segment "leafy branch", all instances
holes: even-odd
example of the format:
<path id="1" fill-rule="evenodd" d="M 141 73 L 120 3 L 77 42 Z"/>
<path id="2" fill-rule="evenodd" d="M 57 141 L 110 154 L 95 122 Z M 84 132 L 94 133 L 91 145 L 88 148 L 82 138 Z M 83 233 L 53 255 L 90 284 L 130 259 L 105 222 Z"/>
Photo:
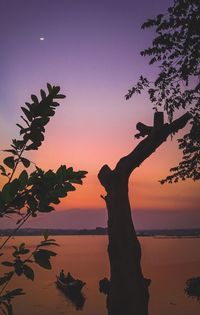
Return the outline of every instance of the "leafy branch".
<path id="1" fill-rule="evenodd" d="M 23 114 L 21 117 L 24 123 L 16 125 L 20 128 L 20 139 L 13 139 L 10 148 L 3 151 L 11 154 L 3 160 L 3 165 L 0 165 L 0 169 L 1 175 L 7 177 L 7 182 L 2 188 L 0 192 L 0 217 L 20 216 L 16 223 L 18 225 L 0 246 L 1 251 L 7 243 L 16 233 L 30 217 L 36 217 L 39 212 L 47 213 L 55 210 L 54 205 L 60 204 L 60 199 L 66 197 L 69 192 L 77 190 L 73 184 L 83 184 L 82 179 L 86 177 L 87 171 L 74 171 L 72 167 L 67 167 L 63 164 L 55 171 L 51 170 L 45 171 L 35 165 L 35 170 L 29 173 L 27 171 L 31 164 L 30 160 L 24 157 L 24 153 L 33 150 L 38 150 L 44 140 L 45 127 L 55 113 L 56 108 L 60 105 L 56 100 L 65 98 L 64 94 L 59 94 L 60 87 L 47 84 L 47 94 L 44 90 L 40 90 L 41 100 L 35 95 L 31 95 L 31 103 L 25 103 L 25 107 L 21 107 Z M 32 253 L 23 242 L 18 246 L 13 246 L 14 250 L 12 254 L 14 261 L 3 261 L 2 265 L 13 269 L 13 271 L 6 273 L 0 277 L 0 308 L 4 314 L 12 315 L 13 311 L 11 301 L 15 296 L 25 294 L 21 288 L 10 291 L 4 292 L 14 275 L 20 276 L 25 275 L 27 279 L 34 280 L 34 272 L 29 264 L 35 263 L 46 269 L 51 269 L 51 258 L 57 255 L 54 251 L 42 248 L 45 246 L 57 245 L 54 239 L 49 239 L 46 233 L 42 242 L 38 244 Z M 20 164 L 25 168 L 17 176 L 16 171 Z M 29 254 L 25 259 L 21 256 Z M 0 256 L 4 256 L 2 252 Z"/>
<path id="2" fill-rule="evenodd" d="M 30 265 L 31 264 L 36 264 L 46 269 L 51 269 L 51 265 L 50 258 L 58 255 L 54 251 L 45 249 L 42 247 L 53 246 L 59 246 L 54 239 L 49 239 L 48 235 L 46 232 L 44 235 L 44 240 L 40 242 L 32 252 L 26 247 L 25 243 L 21 243 L 18 247 L 16 246 L 11 246 L 14 250 L 12 253 L 13 261 L 3 261 L 1 264 L 5 267 L 14 269 L 12 271 L 4 273 L 4 274 L 0 279 L 0 286 L 2 286 L 0 293 L 0 306 L 5 306 L 9 315 L 9 309 L 12 309 L 11 301 L 10 300 L 19 295 L 24 295 L 25 293 L 23 289 L 19 288 L 3 293 L 12 279 L 14 275 L 20 276 L 24 275 L 28 279 L 34 281 L 35 276 L 34 271 Z"/>
<path id="3" fill-rule="evenodd" d="M 159 182 L 163 183 L 167 182 L 170 183 L 189 178 L 196 180 L 200 180 L 200 35 L 199 31 L 200 27 L 200 20 L 199 16 L 200 8 L 200 2 L 196 0 L 185 1 L 181 0 L 175 0 L 173 6 L 169 7 L 165 14 L 160 14 L 155 17 L 148 20 L 142 25 L 142 29 L 154 28 L 156 35 L 152 41 L 152 45 L 141 52 L 142 56 L 149 58 L 149 64 L 152 65 L 156 64 L 159 70 L 159 72 L 153 83 L 146 78 L 141 76 L 137 84 L 129 90 L 125 97 L 129 99 L 136 93 L 141 93 L 142 89 L 147 89 L 149 99 L 156 110 L 161 107 L 166 111 L 170 122 L 174 119 L 175 112 L 179 110 L 188 110 L 192 116 L 190 131 L 178 140 L 179 147 L 183 152 L 183 157 L 179 164 L 171 169 L 172 174 Z"/>

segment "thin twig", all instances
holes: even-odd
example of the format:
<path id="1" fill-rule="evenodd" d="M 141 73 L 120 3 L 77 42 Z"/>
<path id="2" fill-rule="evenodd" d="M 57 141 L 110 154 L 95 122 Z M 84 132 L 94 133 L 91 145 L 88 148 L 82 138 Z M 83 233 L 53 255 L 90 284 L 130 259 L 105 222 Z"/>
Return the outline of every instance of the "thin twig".
<path id="1" fill-rule="evenodd" d="M 6 239 L 0 247 L 0 251 L 1 250 L 12 236 L 16 234 L 16 233 L 27 220 L 31 215 L 31 211 L 30 213 L 27 213 L 23 220 L 18 226 L 14 231 L 13 229 L 13 231 Z"/>

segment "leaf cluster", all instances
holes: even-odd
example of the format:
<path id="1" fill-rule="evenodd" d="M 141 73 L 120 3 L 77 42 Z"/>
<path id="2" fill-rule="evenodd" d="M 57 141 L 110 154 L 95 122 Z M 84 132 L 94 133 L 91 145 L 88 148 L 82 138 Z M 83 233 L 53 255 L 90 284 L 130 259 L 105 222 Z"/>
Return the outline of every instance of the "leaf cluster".
<path id="1" fill-rule="evenodd" d="M 126 100 L 129 100 L 132 96 L 134 94 L 141 94 L 142 90 L 145 90 L 143 89 L 149 86 L 149 82 L 147 78 L 146 78 L 141 75 L 138 81 L 135 86 L 132 87 L 125 96 Z"/>
<path id="2" fill-rule="evenodd" d="M 41 145 L 44 138 L 45 127 L 48 123 L 51 117 L 54 116 L 56 107 L 60 106 L 56 99 L 61 99 L 65 98 L 65 95 L 59 94 L 60 88 L 59 86 L 51 86 L 48 82 L 47 87 L 48 91 L 47 95 L 44 90 L 40 90 L 41 99 L 40 101 L 36 95 L 31 95 L 31 103 L 26 102 L 24 107 L 21 108 L 25 116 L 21 116 L 22 120 L 24 121 L 25 125 L 17 124 L 20 129 L 20 135 L 22 135 L 23 140 L 14 140 L 11 146 L 13 149 L 12 153 L 18 155 L 18 154 L 23 146 L 26 151 L 33 150 L 37 150 L 40 145 Z M 25 167 L 27 166 L 22 161 Z"/>
<path id="3" fill-rule="evenodd" d="M 183 152 L 183 158 L 177 167 L 171 169 L 173 174 L 160 182 L 175 182 L 181 179 L 191 178 L 194 180 L 200 179 L 200 84 L 200 23 L 200 0 L 175 0 L 173 6 L 169 7 L 167 13 L 158 15 L 154 18 L 148 20 L 142 25 L 142 29 L 150 28 L 154 28 L 156 34 L 150 47 L 141 52 L 141 55 L 149 58 L 149 65 L 156 64 L 160 71 L 154 82 L 150 82 L 146 77 L 143 81 L 139 80 L 141 90 L 147 87 L 149 98 L 156 108 L 161 107 L 167 112 L 170 123 L 172 122 L 174 114 L 177 110 L 183 109 L 188 111 L 192 114 L 191 129 L 189 133 L 179 140 L 179 147 Z M 135 93 L 137 93 L 137 83 L 128 93 L 125 97 L 128 99 Z"/>
<path id="4" fill-rule="evenodd" d="M 46 247 L 53 246 L 59 246 L 54 239 L 50 239 L 47 232 L 44 235 L 44 240 L 41 241 L 32 252 L 27 248 L 25 243 L 22 243 L 18 246 L 13 246 L 13 253 L 12 251 L 13 261 L 4 261 L 0 263 L 5 267 L 13 268 L 11 272 L 5 272 L 3 276 L 1 276 L 0 281 L 0 287 L 6 287 L 7 285 L 14 275 L 20 276 L 24 275 L 28 279 L 33 281 L 35 277 L 34 270 L 30 265 L 36 264 L 43 268 L 48 269 L 52 269 L 51 262 L 51 258 L 57 256 L 56 252 L 51 250 L 47 250 Z M 6 313 L 9 315 L 12 309 L 11 300 L 17 296 L 25 294 L 25 292 L 20 288 L 8 291 L 4 294 L 0 296 L 0 306 L 4 311 L 6 315 Z"/>
<path id="5" fill-rule="evenodd" d="M 17 178 L 5 184 L 0 192 L 0 215 L 2 216 L 9 215 L 14 213 L 20 215 L 24 214 L 24 210 L 26 209 L 26 213 L 30 214 L 35 217 L 38 212 L 49 212 L 55 209 L 52 205 L 56 205 L 60 203 L 60 199 L 67 196 L 68 192 L 73 191 L 77 188 L 72 184 L 82 184 L 82 180 L 85 176 L 87 172 L 85 171 L 74 171 L 72 167 L 67 168 L 65 165 L 61 165 L 55 172 L 52 170 L 45 171 L 37 167 L 35 171 L 29 174 L 24 169 Z M 18 219 L 18 225 L 23 220 L 23 216 L 19 221 Z"/>
<path id="6" fill-rule="evenodd" d="M 0 297 L 0 309 L 4 315 L 13 315 L 13 308 L 11 302 L 11 300 L 17 296 L 23 295 L 26 293 L 20 288 L 18 288 L 11 291 L 7 291 L 5 294 Z"/>
<path id="7" fill-rule="evenodd" d="M 2 217 L 6 215 L 17 214 L 22 215 L 22 211 L 26 209 L 26 213 L 36 216 L 38 211 L 41 212 L 49 212 L 55 209 L 52 204 L 60 204 L 60 198 L 66 197 L 68 192 L 76 190 L 73 184 L 82 184 L 82 180 L 88 172 L 82 171 L 75 172 L 72 167 L 67 168 L 63 165 L 60 166 L 56 172 L 49 170 L 46 172 L 36 166 L 36 170 L 30 174 L 24 169 L 19 176 L 13 179 L 17 166 L 21 163 L 25 168 L 29 168 L 31 161 L 23 156 L 25 151 L 36 150 L 38 149 L 44 139 L 45 126 L 49 121 L 51 116 L 55 115 L 55 109 L 60 105 L 55 100 L 64 98 L 66 96 L 59 94 L 60 88 L 59 86 L 52 86 L 48 83 L 47 85 L 48 93 L 43 90 L 40 91 L 41 97 L 41 102 L 36 95 L 31 95 L 32 103 L 25 103 L 27 107 L 22 107 L 25 116 L 21 116 L 26 126 L 18 125 L 22 139 L 18 140 L 12 140 L 11 149 L 3 150 L 12 154 L 3 160 L 4 165 L 0 165 L 1 175 L 8 177 L 8 182 L 5 184 L 0 192 L 0 216 Z M 18 222 L 19 223 L 24 220 L 24 215 Z"/>
<path id="8" fill-rule="evenodd" d="M 13 268 L 13 272 L 5 273 L 4 277 L 0 278 L 0 286 L 9 281 L 15 273 L 17 276 L 21 276 L 23 273 L 27 279 L 34 280 L 34 273 L 32 269 L 28 264 L 29 263 L 30 264 L 35 263 L 42 267 L 47 269 L 51 269 L 51 265 L 50 261 L 51 257 L 58 255 L 53 251 L 51 250 L 44 249 L 44 247 L 55 246 L 60 246 L 56 243 L 55 239 L 49 239 L 48 236 L 43 238 L 45 239 L 44 240 L 40 242 L 32 252 L 30 252 L 30 249 L 26 247 L 26 243 L 21 243 L 18 247 L 16 246 L 12 246 L 14 250 L 13 251 L 12 253 L 13 259 L 12 261 L 4 261 L 0 263 L 4 266 Z"/>
<path id="9" fill-rule="evenodd" d="M 36 95 L 31 95 L 32 102 L 25 103 L 25 107 L 21 107 L 24 114 L 21 118 L 25 124 L 16 124 L 20 129 L 20 139 L 12 139 L 11 148 L 3 151 L 10 153 L 0 166 L 0 172 L 2 176 L 6 176 L 8 180 L 0 192 L 0 217 L 16 215 L 20 217 L 17 223 L 17 227 L 7 239 L 3 243 L 0 247 L 1 250 L 7 242 L 15 233 L 27 220 L 30 216 L 36 217 L 39 212 L 50 212 L 54 210 L 54 205 L 60 204 L 60 199 L 66 197 L 68 192 L 76 190 L 74 184 L 82 184 L 82 180 L 86 175 L 87 171 L 74 171 L 72 167 L 67 167 L 63 164 L 55 171 L 51 170 L 45 171 L 35 165 L 35 170 L 28 173 L 28 169 L 31 165 L 31 161 L 23 156 L 26 151 L 37 150 L 44 139 L 45 127 L 51 118 L 55 113 L 55 109 L 60 105 L 56 101 L 66 96 L 59 94 L 60 87 L 47 84 L 48 94 L 43 90 L 40 91 L 41 98 L 40 102 Z M 6 273 L 0 277 L 0 308 L 4 314 L 13 315 L 11 300 L 16 296 L 24 294 L 23 289 L 17 289 L 4 293 L 5 289 L 14 275 L 19 276 L 24 275 L 27 279 L 34 280 L 34 272 L 30 264 L 36 264 L 47 269 L 51 269 L 51 258 L 57 255 L 55 252 L 46 248 L 47 246 L 58 245 L 54 239 L 49 239 L 48 233 L 44 233 L 44 240 L 37 245 L 34 251 L 31 252 L 29 248 L 23 243 L 18 246 L 13 246 L 12 261 L 3 261 L 1 264 L 6 267 L 12 268 L 11 272 Z M 17 177 L 16 170 L 20 163 L 24 168 Z M 0 257 L 4 254 L 0 252 Z"/>

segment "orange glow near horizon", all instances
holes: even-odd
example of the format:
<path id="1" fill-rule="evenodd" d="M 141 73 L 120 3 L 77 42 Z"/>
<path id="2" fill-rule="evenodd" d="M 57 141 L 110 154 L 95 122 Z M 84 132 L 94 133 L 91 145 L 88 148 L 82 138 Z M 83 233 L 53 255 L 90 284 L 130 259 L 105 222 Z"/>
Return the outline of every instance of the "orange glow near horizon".
<path id="1" fill-rule="evenodd" d="M 131 152 L 138 142 L 133 136 L 136 132 L 134 127 L 136 120 L 132 123 L 129 118 L 127 125 L 114 124 L 113 131 L 111 126 L 105 124 L 104 129 L 100 130 L 101 124 L 97 123 L 96 130 L 93 122 L 86 121 L 78 130 L 74 129 L 73 124 L 66 122 L 62 115 L 63 108 L 60 114 L 58 111 L 58 117 L 53 118 L 48 127 L 45 137 L 45 141 L 39 150 L 28 154 L 28 157 L 40 167 L 45 170 L 50 169 L 56 170 L 62 163 L 68 167 L 73 166 L 74 170 L 87 170 L 88 174 L 82 186 L 76 185 L 77 190 L 68 194 L 67 198 L 63 199 L 56 209 L 60 210 L 77 209 L 94 209 L 105 208 L 105 201 L 99 196 L 106 194 L 98 180 L 97 175 L 100 169 L 104 164 L 108 164 L 112 168 L 114 168 L 119 159 L 125 155 Z M 181 152 L 178 150 L 176 141 L 168 139 L 161 147 L 138 168 L 134 171 L 130 179 L 129 190 L 130 202 L 133 209 L 177 210 L 178 209 L 184 210 L 197 209 L 200 202 L 199 192 L 199 186 L 196 182 L 188 181 L 170 185 L 170 184 L 161 185 L 158 180 L 163 178 L 167 175 L 170 168 L 176 165 L 181 157 Z"/>
<path id="2" fill-rule="evenodd" d="M 97 175 L 101 167 L 106 164 L 113 168 L 121 157 L 129 153 L 136 145 L 138 141 L 128 135 L 127 133 L 123 136 L 126 137 L 125 141 L 120 140 L 120 145 L 113 137 L 107 138 L 107 143 L 103 143 L 103 139 L 97 136 L 96 142 L 90 143 L 88 139 L 84 139 L 84 135 L 79 135 L 79 142 L 72 139 L 62 150 L 58 156 L 59 146 L 64 142 L 64 138 L 57 142 L 51 141 L 49 135 L 47 141 L 40 150 L 34 154 L 34 160 L 39 165 L 45 169 L 51 168 L 55 170 L 61 164 L 65 164 L 68 166 L 73 166 L 75 170 L 83 169 L 89 171 L 82 186 L 76 185 L 77 190 L 68 194 L 67 198 L 65 198 L 58 207 L 58 210 L 79 209 L 83 209 L 87 208 L 94 209 L 105 208 L 105 202 L 100 196 L 105 194 L 104 189 L 98 181 Z M 138 168 L 134 171 L 130 179 L 129 188 L 130 203 L 133 209 L 143 209 L 174 210 L 179 209 L 184 210 L 197 209 L 200 201 L 197 183 L 190 180 L 174 184 L 169 184 L 161 185 L 158 181 L 168 175 L 169 168 L 178 164 L 178 159 L 182 156 L 178 149 L 175 139 L 172 142 L 170 139 L 165 143 L 150 157 Z M 66 138 L 66 143 L 71 139 Z"/>

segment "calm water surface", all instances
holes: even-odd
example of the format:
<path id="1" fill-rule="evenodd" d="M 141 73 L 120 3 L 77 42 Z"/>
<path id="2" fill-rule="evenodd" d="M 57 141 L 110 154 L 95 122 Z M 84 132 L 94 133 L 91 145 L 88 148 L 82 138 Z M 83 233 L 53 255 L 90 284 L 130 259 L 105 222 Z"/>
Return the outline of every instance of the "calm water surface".
<path id="1" fill-rule="evenodd" d="M 15 309 L 15 315 L 59 315 L 63 314 L 70 315 L 106 315 L 105 296 L 99 293 L 98 288 L 98 281 L 102 278 L 109 275 L 109 266 L 106 249 L 107 247 L 107 236 L 59 236 L 54 237 L 61 246 L 56 248 L 58 256 L 52 259 L 53 267 L 52 271 L 47 271 L 41 268 L 37 268 L 35 275 L 35 281 L 26 280 L 20 277 L 12 281 L 9 288 L 19 287 L 23 287 L 27 294 L 17 298 L 14 305 Z M 184 290 L 185 282 L 189 277 L 200 276 L 200 239 L 163 239 L 148 237 L 140 238 L 143 251 L 143 270 L 145 276 L 152 279 L 150 290 L 150 315 L 196 315 L 200 314 L 200 304 L 184 295 Z M 69 271 L 76 277 L 81 279 L 88 284 L 82 289 L 86 300 L 82 310 L 76 310 L 72 303 L 56 288 L 55 283 L 56 275 L 62 269 Z M 25 241 L 32 249 L 42 238 L 34 236 L 32 237 L 17 237 L 11 242 L 19 243 Z M 9 246 L 6 251 L 9 252 Z"/>

